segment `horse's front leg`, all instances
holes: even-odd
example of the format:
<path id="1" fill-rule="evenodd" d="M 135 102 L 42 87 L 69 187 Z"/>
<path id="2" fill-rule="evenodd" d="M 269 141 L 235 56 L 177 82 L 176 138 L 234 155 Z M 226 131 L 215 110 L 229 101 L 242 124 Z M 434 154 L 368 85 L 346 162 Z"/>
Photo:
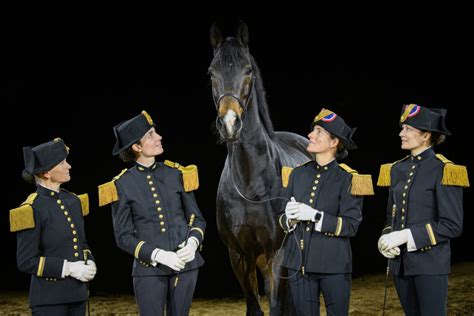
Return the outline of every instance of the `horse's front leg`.
<path id="1" fill-rule="evenodd" d="M 246 315 L 263 315 L 259 302 L 259 298 L 258 283 L 256 273 L 256 259 L 250 256 L 244 257 L 239 254 L 235 251 L 229 248 L 229 254 L 232 268 L 234 272 L 238 279 L 243 291 L 246 300 L 247 310 Z"/>

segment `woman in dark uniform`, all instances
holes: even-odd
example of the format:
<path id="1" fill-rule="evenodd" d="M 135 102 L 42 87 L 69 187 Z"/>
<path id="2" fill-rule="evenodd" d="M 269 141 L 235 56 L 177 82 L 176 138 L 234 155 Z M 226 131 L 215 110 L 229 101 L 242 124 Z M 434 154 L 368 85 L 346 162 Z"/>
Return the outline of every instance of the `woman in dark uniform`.
<path id="1" fill-rule="evenodd" d="M 26 273 L 31 274 L 30 293 L 29 302 L 33 315 L 85 315 L 88 292 L 86 283 L 94 278 L 96 271 L 96 266 L 86 240 L 83 217 L 88 214 L 89 210 L 87 193 L 78 196 L 59 187 L 70 180 L 70 171 L 71 167 L 66 160 L 69 151 L 62 139 L 58 138 L 34 147 L 23 147 L 25 168 L 22 175 L 28 183 L 36 184 L 37 188 L 36 192 L 31 194 L 19 207 L 10 211 L 10 223 L 12 232 L 17 232 L 17 261 L 19 270 Z"/>
<path id="2" fill-rule="evenodd" d="M 338 160 L 347 157 L 348 151 L 357 148 L 352 138 L 355 129 L 351 129 L 340 116 L 324 108 L 316 117 L 312 125 L 307 151 L 315 155 L 315 159 L 292 170 L 284 167 L 282 174 L 287 194 L 292 200 L 287 203 L 285 211 L 280 217 L 280 224 L 284 230 L 291 233 L 286 243 L 285 256 L 282 264 L 289 269 L 291 291 L 298 315 L 320 315 L 320 293 L 322 292 L 328 315 L 348 315 L 351 286 L 352 258 L 349 237 L 354 237 L 362 220 L 362 209 L 363 195 L 373 194 L 371 175 L 361 175 L 344 164 L 339 164 Z"/>
<path id="3" fill-rule="evenodd" d="M 410 155 L 394 163 L 382 165 L 378 181 L 378 186 L 389 186 L 389 194 L 386 223 L 378 243 L 379 251 L 386 257 L 391 259 L 389 265 L 402 306 L 406 315 L 445 315 L 448 289 L 448 275 L 450 271 L 450 239 L 458 237 L 462 230 L 463 208 L 462 187 L 469 186 L 466 168 L 454 164 L 443 156 L 435 153 L 433 147 L 443 142 L 449 133 L 445 125 L 446 109 L 428 109 L 415 104 L 411 104 L 403 107 L 400 122 L 401 149 L 410 151 Z M 392 220 L 392 209 L 395 213 Z"/>
<path id="4" fill-rule="evenodd" d="M 122 171 L 114 180 L 99 187 L 99 198 L 101 206 L 112 202 L 113 225 L 117 245 L 135 258 L 132 272 L 135 296 L 139 309 L 140 315 L 163 315 L 166 307 L 166 315 L 188 315 L 198 275 L 198 268 L 204 264 L 203 259 L 197 250 L 203 239 L 206 223 L 198 207 L 192 191 L 198 188 L 198 178 L 196 166 L 183 167 L 169 161 L 157 162 L 155 157 L 163 153 L 162 138 L 155 130 L 155 125 L 146 111 L 142 113 L 114 127 L 116 139 L 113 155 L 119 155 L 122 160 L 135 164 L 130 169 Z"/>

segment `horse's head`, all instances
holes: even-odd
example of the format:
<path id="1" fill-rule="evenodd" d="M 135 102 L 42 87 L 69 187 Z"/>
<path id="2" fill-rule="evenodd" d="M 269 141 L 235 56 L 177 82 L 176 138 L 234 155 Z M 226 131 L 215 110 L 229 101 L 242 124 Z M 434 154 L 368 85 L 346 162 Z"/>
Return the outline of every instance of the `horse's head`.
<path id="1" fill-rule="evenodd" d="M 230 37 L 224 40 L 220 31 L 214 23 L 210 31 L 211 43 L 214 49 L 214 57 L 209 68 L 209 74 L 211 78 L 213 97 L 217 112 L 216 127 L 224 141 L 234 141 L 239 138 L 243 124 L 243 116 L 249 105 L 254 84 L 255 84 L 255 75 L 252 63 L 252 59 L 248 49 L 248 30 L 245 23 L 241 22 L 238 27 L 236 38 Z"/>

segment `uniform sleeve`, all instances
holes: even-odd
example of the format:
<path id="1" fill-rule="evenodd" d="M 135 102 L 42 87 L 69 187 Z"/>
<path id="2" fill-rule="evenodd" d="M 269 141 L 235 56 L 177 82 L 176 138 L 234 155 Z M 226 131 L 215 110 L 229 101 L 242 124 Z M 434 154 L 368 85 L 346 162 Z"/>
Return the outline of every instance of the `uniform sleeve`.
<path id="1" fill-rule="evenodd" d="M 131 208 L 123 191 L 120 186 L 120 184 L 116 182 L 119 199 L 112 203 L 112 215 L 115 239 L 118 247 L 142 261 L 147 262 L 151 262 L 151 255 L 155 247 L 144 241 L 136 238 L 134 233 L 135 229 L 135 226 L 132 219 Z"/>
<path id="2" fill-rule="evenodd" d="M 65 258 L 47 257 L 41 255 L 41 219 L 39 218 L 38 211 L 33 208 L 35 222 L 36 224 L 34 228 L 20 231 L 17 234 L 17 261 L 18 269 L 23 272 L 41 277 L 61 278 L 62 270 Z"/>
<path id="3" fill-rule="evenodd" d="M 189 232 L 189 237 L 196 237 L 201 245 L 204 238 L 206 226 L 206 222 L 198 206 L 193 191 L 185 192 L 184 187 L 182 191 L 181 196 L 182 201 L 186 215 L 187 221 L 189 223 L 191 218 L 194 218 L 192 225 Z"/>
<path id="4" fill-rule="evenodd" d="M 356 235 L 359 226 L 362 220 L 362 210 L 363 198 L 360 196 L 354 196 L 350 194 L 352 178 L 350 176 L 345 179 L 343 184 L 339 202 L 339 211 L 338 216 L 333 215 L 326 212 L 324 214 L 324 219 L 322 225 L 321 232 L 331 234 L 331 236 L 346 237 L 352 237 Z"/>
<path id="5" fill-rule="evenodd" d="M 442 170 L 441 168 L 441 172 L 436 180 L 436 185 L 435 189 L 437 210 L 434 215 L 432 220 L 428 222 L 415 225 L 410 227 L 417 249 L 418 249 L 428 246 L 435 246 L 450 239 L 460 236 L 462 231 L 463 219 L 463 193 L 461 187 L 444 185 L 441 184 Z"/>

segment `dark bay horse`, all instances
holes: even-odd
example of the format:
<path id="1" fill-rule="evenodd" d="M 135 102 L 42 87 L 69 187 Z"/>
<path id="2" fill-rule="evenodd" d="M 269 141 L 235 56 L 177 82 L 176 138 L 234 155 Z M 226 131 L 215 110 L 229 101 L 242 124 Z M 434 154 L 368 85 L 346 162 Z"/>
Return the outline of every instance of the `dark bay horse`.
<path id="1" fill-rule="evenodd" d="M 245 296 L 247 308 L 247 315 L 263 315 L 260 306 L 256 267 L 261 272 L 265 282 L 265 289 L 270 305 L 272 315 L 287 313 L 286 298 L 286 284 L 280 277 L 280 264 L 282 254 L 277 252 L 282 242 L 284 234 L 278 222 L 278 214 L 283 211 L 287 201 L 281 198 L 268 201 L 269 198 L 281 196 L 281 165 L 293 167 L 312 159 L 306 151 L 307 138 L 291 133 L 274 131 L 269 114 L 259 70 L 248 48 L 248 28 L 242 21 L 238 28 L 236 37 L 223 38 L 217 26 L 211 26 L 211 43 L 214 49 L 214 57 L 209 68 L 212 85 L 212 92 L 217 112 L 216 127 L 222 140 L 227 144 L 228 154 L 221 176 L 217 194 L 217 224 L 220 237 L 228 248 L 232 268 L 239 281 Z"/>

